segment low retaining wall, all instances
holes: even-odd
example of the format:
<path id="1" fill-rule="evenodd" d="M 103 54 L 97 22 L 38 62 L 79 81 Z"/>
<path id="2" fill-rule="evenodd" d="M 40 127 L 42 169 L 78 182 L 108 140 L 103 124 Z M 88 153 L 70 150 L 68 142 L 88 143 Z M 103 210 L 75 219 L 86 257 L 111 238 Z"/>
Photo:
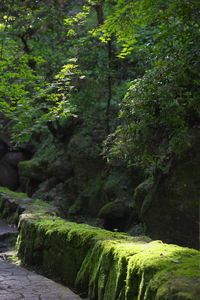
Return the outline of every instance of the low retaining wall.
<path id="1" fill-rule="evenodd" d="M 121 233 L 115 233 L 90 226 L 86 224 L 78 224 L 66 221 L 53 215 L 51 207 L 45 207 L 44 203 L 40 202 L 40 206 L 33 201 L 24 211 L 20 216 L 19 226 L 18 249 L 18 254 L 24 263 L 30 266 L 38 266 L 47 274 L 61 281 L 65 284 L 77 290 L 83 297 L 88 295 L 91 300 L 191 300 L 199 299 L 200 291 L 199 252 L 193 249 L 172 245 L 165 244 L 160 241 L 152 241 L 147 237 L 134 237 Z M 5 194 L 1 194 L 0 199 L 5 198 Z"/>

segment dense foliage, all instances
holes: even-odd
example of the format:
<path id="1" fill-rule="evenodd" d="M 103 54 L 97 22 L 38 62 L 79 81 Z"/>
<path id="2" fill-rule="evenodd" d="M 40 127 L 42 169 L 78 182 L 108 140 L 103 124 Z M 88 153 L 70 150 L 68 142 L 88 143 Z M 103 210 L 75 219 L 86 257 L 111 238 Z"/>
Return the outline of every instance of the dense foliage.
<path id="1" fill-rule="evenodd" d="M 10 0 L 1 2 L 0 23 L 0 103 L 2 118 L 7 118 L 10 122 L 12 133 L 16 142 L 28 141 L 34 132 L 48 131 L 49 125 L 59 124 L 58 129 L 71 116 L 78 116 L 93 128 L 100 126 L 105 136 L 110 133 L 105 146 L 105 152 L 108 160 L 119 158 L 124 160 L 129 165 L 140 165 L 149 172 L 162 167 L 174 153 L 179 153 L 190 146 L 191 131 L 199 126 L 200 104 L 199 98 L 200 44 L 200 5 L 198 0 L 134 0 L 99 0 L 95 1 L 89 0 L 70 1 L 60 0 L 30 1 L 14 1 Z M 120 104 L 119 120 L 116 119 Z M 116 123 L 121 124 L 116 128 Z"/>
<path id="2" fill-rule="evenodd" d="M 121 124 L 117 129 L 114 135 L 110 137 L 109 141 L 113 140 L 113 145 L 109 151 L 109 157 L 117 156 L 125 159 L 129 165 L 135 164 L 144 166 L 147 170 L 151 172 L 158 168 L 162 168 L 174 153 L 180 153 L 190 146 L 191 133 L 193 128 L 198 128 L 200 119 L 199 84 L 200 80 L 199 73 L 200 62 L 199 47 L 200 26 L 199 19 L 200 5 L 195 1 L 189 1 L 182 0 L 178 1 L 140 1 L 140 5 L 136 13 L 133 28 L 139 36 L 138 41 L 133 41 L 133 48 L 138 49 L 141 36 L 146 40 L 140 50 L 146 52 L 144 57 L 148 65 L 143 76 L 134 80 L 122 103 L 120 115 L 121 120 Z M 121 29 L 120 38 L 126 40 L 126 22 L 124 27 Z M 126 7 L 135 14 L 135 9 L 130 0 Z M 124 16 L 130 23 L 130 13 L 127 18 Z M 120 29 L 117 27 L 117 34 Z"/>

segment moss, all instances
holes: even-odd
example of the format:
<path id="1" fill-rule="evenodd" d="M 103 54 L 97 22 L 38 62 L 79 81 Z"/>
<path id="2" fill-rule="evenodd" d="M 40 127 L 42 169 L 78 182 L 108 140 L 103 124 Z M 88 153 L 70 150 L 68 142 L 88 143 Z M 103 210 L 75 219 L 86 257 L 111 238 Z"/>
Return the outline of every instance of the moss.
<path id="1" fill-rule="evenodd" d="M 104 223 L 104 228 L 108 229 L 109 230 L 120 231 L 124 231 L 127 225 L 129 219 L 130 213 L 130 207 L 122 200 L 121 200 L 115 199 L 117 200 L 108 203 L 101 208 L 98 214 L 98 217 L 101 218 Z"/>
<path id="2" fill-rule="evenodd" d="M 122 218 L 126 216 L 128 212 L 128 208 L 124 202 L 119 200 L 115 200 L 117 201 L 113 201 L 106 204 L 101 208 L 98 214 L 98 217 L 105 219 L 115 219 Z"/>
<path id="3" fill-rule="evenodd" d="M 140 251 L 130 259 L 128 266 L 126 295 L 127 299 L 135 296 L 134 291 L 135 282 L 138 282 L 137 293 L 137 299 L 142 299 L 146 300 L 153 299 L 179 299 L 177 295 L 180 294 L 184 291 L 185 295 L 183 299 L 198 299 L 196 296 L 200 291 L 198 287 L 197 282 L 199 278 L 198 263 L 200 257 L 198 251 L 188 248 L 184 248 L 174 245 L 168 245 L 161 242 L 151 242 L 151 243 L 144 245 Z M 179 281 L 182 277 L 188 285 L 192 279 L 196 286 L 191 293 L 191 288 L 186 287 L 186 285 L 174 287 L 172 292 L 171 288 L 171 284 Z M 190 298 L 188 298 L 190 294 Z"/>
<path id="4" fill-rule="evenodd" d="M 27 194 L 23 193 L 14 192 L 10 190 L 9 189 L 4 187 L 0 187 L 0 193 L 3 193 L 10 196 L 11 197 L 15 198 L 16 199 L 27 198 Z"/>
<path id="5" fill-rule="evenodd" d="M 96 177 L 94 176 L 86 182 L 85 182 L 84 186 L 81 191 L 79 196 L 81 207 L 81 214 L 84 214 L 92 216 L 96 216 L 100 207 L 105 203 L 105 197 L 106 199 L 105 191 L 104 193 L 102 186 L 103 188 L 104 176 L 105 176 L 104 171 L 99 174 L 97 173 Z"/>
<path id="6" fill-rule="evenodd" d="M 52 135 L 50 135 L 44 139 L 37 148 L 37 152 L 35 153 L 34 160 L 38 161 L 39 162 L 45 161 L 52 162 L 58 154 L 58 149 L 56 149 L 56 146 L 54 142 L 53 143 L 53 139 Z"/>
<path id="7" fill-rule="evenodd" d="M 19 171 L 21 176 L 30 178 L 34 179 L 38 179 L 39 173 L 43 178 L 44 166 L 44 162 L 41 161 L 33 158 L 33 159 L 27 161 L 23 161 L 19 163 Z"/>
<path id="8" fill-rule="evenodd" d="M 13 256 L 9 256 L 8 259 L 9 261 L 13 262 L 18 265 L 20 264 L 20 261 L 18 256 L 16 255 L 11 255 Z"/>
<path id="9" fill-rule="evenodd" d="M 113 202 L 109 202 L 103 206 L 100 210 L 98 214 L 98 217 L 103 218 L 111 213 L 113 208 L 114 204 Z"/>
<path id="10" fill-rule="evenodd" d="M 200 177 L 200 170 L 199 165 L 200 161 L 199 146 L 199 139 L 196 135 L 195 143 L 186 154 L 176 157 L 170 162 L 169 161 L 168 169 L 165 173 L 161 173 L 156 176 L 154 184 L 144 201 L 142 209 L 142 220 L 145 225 L 146 233 L 154 239 L 158 237 L 167 242 L 172 242 L 181 245 L 199 249 L 199 221 Z"/>
<path id="11" fill-rule="evenodd" d="M 40 215 L 44 214 L 44 215 L 49 213 L 56 216 L 58 213 L 57 209 L 50 204 L 46 202 L 42 201 L 38 199 L 35 200 L 34 199 L 28 209 L 33 215 Z"/>
<path id="12" fill-rule="evenodd" d="M 39 262 L 40 266 L 53 276 L 55 276 L 64 282 L 69 285 L 73 285 L 78 271 L 90 247 L 95 243 L 97 238 L 106 239 L 107 237 L 118 238 L 115 233 L 111 233 L 104 230 L 100 230 L 85 224 L 80 225 L 75 223 L 67 222 L 57 217 L 42 216 L 32 217 L 28 219 L 22 219 L 20 223 L 22 227 L 21 234 L 20 232 L 21 237 L 18 241 L 19 255 L 25 263 L 34 265 Z M 34 242 L 28 242 L 26 247 L 24 240 L 27 235 L 27 231 L 23 229 L 27 221 L 28 223 L 29 240 Z M 120 237 L 127 238 L 127 236 L 122 234 Z M 34 228 L 38 228 L 35 232 Z M 32 230 L 29 229 L 31 225 Z M 69 269 L 70 271 L 70 277 L 69 274 Z"/>
<path id="13" fill-rule="evenodd" d="M 26 196 L 26 194 L 20 193 L 19 194 L 9 190 L 10 189 L 0 187 L 0 217 L 6 219 L 7 221 L 8 222 L 12 224 L 16 224 L 18 223 L 19 215 L 22 213 L 23 209 L 21 209 L 18 203 L 19 202 Z"/>
<path id="14" fill-rule="evenodd" d="M 80 213 L 82 204 L 80 198 L 80 196 L 70 207 L 68 212 L 70 216 L 72 216 Z"/>
<path id="15" fill-rule="evenodd" d="M 127 173 L 124 169 L 118 168 L 120 169 L 115 168 L 117 169 L 113 169 L 112 171 L 106 179 L 103 187 L 104 191 L 109 195 L 109 198 L 113 198 L 120 197 L 123 195 L 125 190 L 127 195 L 128 186 L 129 187 L 133 185 L 133 181 L 130 180 L 130 175 L 129 177 Z"/>
<path id="16" fill-rule="evenodd" d="M 16 224 L 17 225 L 19 218 L 20 212 L 19 211 L 15 211 L 15 213 L 13 213 L 10 217 L 9 215 L 6 219 L 8 223 L 9 222 L 11 224 Z"/>
<path id="17" fill-rule="evenodd" d="M 134 203 L 135 201 L 137 211 L 140 216 L 141 214 L 141 209 L 144 203 L 145 198 L 151 189 L 153 185 L 154 179 L 152 176 L 150 177 L 149 177 L 144 181 L 137 186 L 134 192 Z"/>
<path id="18" fill-rule="evenodd" d="M 34 205 L 34 200 L 27 211 L 21 216 L 19 224 L 20 232 L 17 243 L 18 249 L 18 255 L 26 265 L 33 266 L 38 266 L 49 275 L 60 280 L 69 286 L 74 287 L 92 300 L 176 300 L 198 300 L 200 291 L 199 278 L 199 252 L 193 249 L 172 245 L 165 244 L 160 241 L 152 241 L 146 237 L 132 237 L 126 234 L 113 232 L 90 226 L 86 224 L 79 224 L 67 221 L 55 216 L 47 215 L 52 208 L 46 209 L 42 202 L 36 201 L 35 206 L 40 208 L 38 213 L 32 213 Z"/>
<path id="19" fill-rule="evenodd" d="M 0 193 L 2 193 L 0 196 L 0 216 L 5 219 L 9 222 L 9 223 L 18 225 L 17 224 L 19 220 L 19 216 L 25 211 L 26 211 L 36 216 L 41 215 L 49 214 L 53 215 L 57 215 L 58 213 L 57 209 L 50 204 L 42 201 L 38 199 L 34 200 L 28 197 L 27 196 L 26 194 L 22 193 L 17 193 L 13 192 L 6 188 L 0 188 Z"/>
<path id="20" fill-rule="evenodd" d="M 74 286 L 85 295 L 89 295 L 90 299 L 107 300 L 158 299 L 197 299 L 195 295 L 198 293 L 197 281 L 199 275 L 197 267 L 199 258 L 198 251 L 173 245 L 164 244 L 160 241 L 151 241 L 146 237 L 131 237 L 125 234 L 111 232 L 97 228 L 84 224 L 77 224 L 72 222 L 68 222 L 57 217 L 44 216 L 42 217 L 35 217 L 32 215 L 28 221 L 22 219 L 22 223 L 30 222 L 35 230 L 28 230 L 33 234 L 29 239 L 34 240 L 34 244 L 30 250 L 30 242 L 27 246 L 29 250 L 25 249 L 21 253 L 27 263 L 25 253 L 29 252 L 28 262 L 30 259 L 30 252 L 32 252 L 32 261 L 37 264 L 36 257 L 44 269 L 48 270 L 48 274 L 54 275 L 70 286 Z M 194 283 L 192 293 L 189 288 L 192 279 Z M 27 238 L 27 231 L 23 232 L 24 236 L 23 239 Z M 185 282 L 184 286 L 180 287 L 180 282 Z M 173 282 L 173 286 L 172 293 L 170 286 Z"/>
<path id="21" fill-rule="evenodd" d="M 89 252 L 84 261 L 78 274 L 76 282 L 76 287 L 82 291 L 87 290 L 88 286 L 88 292 L 91 299 L 109 299 L 113 300 L 118 299 L 118 296 L 123 294 L 124 281 L 126 277 L 126 272 L 127 262 L 128 256 L 120 256 L 118 251 L 116 251 L 116 247 L 119 242 L 111 240 L 104 241 L 98 241 L 95 245 L 91 252 Z"/>
<path id="22" fill-rule="evenodd" d="M 83 290 L 88 286 L 91 299 L 151 299 L 156 299 L 160 292 L 164 288 L 169 277 L 168 274 L 172 274 L 168 286 L 168 297 L 163 295 L 157 299 L 176 299 L 176 293 L 184 295 L 185 299 L 198 299 L 195 298 L 199 291 L 197 281 L 199 275 L 197 265 L 198 265 L 199 255 L 197 251 L 192 249 L 178 247 L 180 246 L 163 244 L 159 242 L 146 243 L 145 240 L 141 240 L 129 242 L 119 241 L 115 242 L 111 241 L 98 242 L 85 259 L 77 278 L 77 287 Z M 169 294 L 170 288 L 170 282 L 175 282 L 180 278 L 185 278 L 186 283 L 190 282 L 190 278 L 189 273 L 191 273 L 194 283 L 195 289 L 191 291 L 186 285 L 182 287 L 174 288 L 172 295 Z M 155 281 L 161 276 L 157 274 L 164 274 L 164 281 L 158 281 L 155 289 Z M 187 298 L 190 293 L 193 298 Z"/>
<path id="23" fill-rule="evenodd" d="M 23 161 L 19 163 L 20 172 L 22 176 L 24 176 L 29 177 L 32 172 L 33 174 L 36 170 L 37 171 L 42 168 L 42 166 L 46 165 L 47 162 L 52 162 L 55 158 L 55 157 L 58 153 L 58 152 L 54 144 L 53 142 L 52 144 L 52 137 L 50 134 L 44 141 L 38 145 L 37 151 L 34 156 L 31 160 Z M 42 170 L 43 172 L 45 171 L 43 170 Z"/>

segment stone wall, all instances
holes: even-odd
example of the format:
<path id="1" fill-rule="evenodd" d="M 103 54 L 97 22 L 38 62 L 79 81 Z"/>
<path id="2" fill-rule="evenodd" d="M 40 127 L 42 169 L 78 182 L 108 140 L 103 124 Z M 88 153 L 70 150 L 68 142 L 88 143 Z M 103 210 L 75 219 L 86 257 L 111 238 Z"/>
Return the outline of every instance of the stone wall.
<path id="1" fill-rule="evenodd" d="M 41 202 L 25 199 L 24 197 L 16 199 L 14 194 L 6 195 L 4 191 L 0 197 L 1 201 L 10 198 L 19 206 L 25 201 L 19 223 L 18 254 L 24 263 L 30 266 L 40 267 L 45 273 L 61 281 L 65 284 L 75 289 L 83 296 L 88 296 L 92 300 L 131 300 L 135 299 L 140 300 L 193 300 L 198 299 L 200 293 L 199 264 L 199 252 L 193 249 L 172 245 L 165 244 L 160 241 L 153 241 L 144 236 L 138 237 L 132 237 L 126 234 L 113 232 L 90 226 L 86 224 L 78 224 L 64 220 L 54 214 L 53 208 L 40 201 Z"/>

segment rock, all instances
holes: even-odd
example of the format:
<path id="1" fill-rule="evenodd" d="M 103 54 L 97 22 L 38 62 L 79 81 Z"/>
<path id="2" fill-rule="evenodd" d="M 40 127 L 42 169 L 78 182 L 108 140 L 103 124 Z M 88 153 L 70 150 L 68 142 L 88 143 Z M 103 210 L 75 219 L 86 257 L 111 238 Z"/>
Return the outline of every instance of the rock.
<path id="1" fill-rule="evenodd" d="M 51 178 L 45 181 L 40 184 L 37 190 L 32 196 L 33 198 L 38 199 L 51 203 L 59 209 L 60 213 L 60 215 L 65 216 L 67 215 L 68 209 L 71 204 L 71 200 L 68 193 L 67 188 L 67 183 L 58 183 L 57 179 L 54 177 Z"/>
<path id="2" fill-rule="evenodd" d="M 13 151 L 9 151 L 11 152 L 8 152 L 4 155 L 3 160 L 6 162 L 10 165 L 14 167 L 17 167 L 18 163 L 27 159 L 26 155 L 25 155 L 21 152 Z"/>
<path id="3" fill-rule="evenodd" d="M 61 157 L 54 162 L 52 162 L 48 167 L 48 171 L 47 169 L 48 174 L 50 177 L 54 177 L 61 181 L 62 182 L 66 181 L 69 177 L 70 178 L 73 172 L 72 165 L 68 157 L 62 156 L 64 157 Z"/>
<path id="4" fill-rule="evenodd" d="M 105 162 L 103 160 L 100 155 L 101 150 L 101 146 L 97 143 L 94 143 L 91 136 L 87 136 L 81 133 L 76 135 L 75 135 L 71 138 L 68 149 L 70 154 L 70 160 L 71 160 L 74 173 L 75 178 L 76 176 L 77 184 L 79 187 L 83 187 L 87 181 L 91 179 L 91 178 L 95 178 L 102 170 L 105 166 Z"/>
<path id="5" fill-rule="evenodd" d="M 200 165 L 199 138 L 197 141 L 189 151 L 180 158 L 176 158 L 172 163 L 167 174 L 163 174 L 156 179 L 151 190 L 144 200 L 142 208 L 142 218 L 145 225 L 145 233 L 149 235 L 153 238 L 158 238 L 164 241 L 190 247 L 198 248 L 198 233 L 199 211 L 200 189 Z"/>
<path id="6" fill-rule="evenodd" d="M 36 192 L 32 195 L 32 198 L 36 199 L 40 199 L 43 200 L 46 195 L 47 193 L 48 195 L 51 190 L 52 189 L 58 184 L 58 180 L 57 182 L 56 178 L 52 177 L 48 179 L 39 184 L 39 185 Z"/>
<path id="7" fill-rule="evenodd" d="M 30 151 L 26 150 L 28 149 L 28 145 L 20 147 L 13 148 L 9 143 L 2 133 L 0 136 L 0 185 L 8 188 L 14 190 L 18 188 L 19 186 L 18 163 L 23 161 L 31 157 Z"/>
<path id="8" fill-rule="evenodd" d="M 86 182 L 85 182 L 84 186 L 79 186 L 79 191 L 77 188 L 77 183 L 76 178 L 72 178 L 68 185 L 67 191 L 71 192 L 70 193 L 72 199 L 75 199 L 74 202 L 70 208 L 69 212 L 70 216 L 73 216 L 77 214 L 86 215 L 93 217 L 95 217 L 97 214 L 99 210 L 107 201 L 106 196 L 102 188 L 104 180 L 104 176 L 103 178 L 104 172 L 103 174 L 97 174 L 91 178 Z M 70 194 L 67 192 L 68 196 Z"/>
<path id="9" fill-rule="evenodd" d="M 21 152 L 25 155 L 26 155 L 27 159 L 30 159 L 33 155 L 36 150 L 34 145 L 26 143 L 25 144 L 21 144 L 21 145 L 17 147 L 18 151 Z"/>
<path id="10" fill-rule="evenodd" d="M 138 223 L 136 224 L 135 224 L 127 230 L 127 233 L 132 236 L 143 236 L 145 235 L 143 225 L 142 223 Z"/>
<path id="11" fill-rule="evenodd" d="M 46 173 L 47 163 L 40 161 L 36 159 L 33 159 L 25 161 L 19 163 L 19 171 L 21 176 L 26 177 L 31 179 L 40 181 L 41 182 L 46 179 Z"/>
<path id="12" fill-rule="evenodd" d="M 104 192 L 108 195 L 109 199 L 111 199 L 125 195 L 129 192 L 129 189 L 131 185 L 131 179 L 128 175 L 124 169 L 115 167 L 115 169 L 113 169 L 107 177 L 104 184 L 103 188 Z"/>
<path id="13" fill-rule="evenodd" d="M 8 151 L 8 145 L 3 141 L 4 140 L 0 138 L 0 160 L 2 158 L 4 154 Z"/>
<path id="14" fill-rule="evenodd" d="M 145 197 L 146 197 L 151 190 L 151 189 L 153 185 L 153 177 L 148 177 L 147 179 L 137 186 L 134 192 L 134 197 L 133 197 L 136 210 L 138 214 L 138 216 L 141 216 L 141 209 L 144 202 Z"/>
<path id="15" fill-rule="evenodd" d="M 101 144 L 98 142 L 94 142 L 92 136 L 91 136 L 83 132 L 73 135 L 69 143 L 68 148 L 68 154 L 71 162 L 71 166 L 73 171 L 72 175 L 73 179 L 73 188 L 75 197 L 75 201 L 70 208 L 69 214 L 72 215 L 80 213 L 84 215 L 88 215 L 93 216 L 97 213 L 101 206 L 105 204 L 104 197 L 104 191 L 101 192 L 104 178 L 105 176 L 105 163 L 103 159 L 100 155 L 102 148 Z"/>
<path id="16" fill-rule="evenodd" d="M 40 161 L 36 159 L 30 159 L 32 160 L 24 161 L 20 162 L 19 165 L 20 186 L 20 187 L 24 193 L 25 192 L 30 196 L 35 192 L 41 182 L 47 179 L 47 163 L 44 161 Z"/>
<path id="17" fill-rule="evenodd" d="M 104 221 L 104 228 L 107 229 L 112 230 L 123 231 L 127 224 L 128 217 L 130 210 L 129 208 L 123 200 L 119 201 L 121 200 L 116 199 L 115 201 L 109 202 L 101 208 L 98 214 L 98 217 L 103 219 Z"/>
<path id="18" fill-rule="evenodd" d="M 2 160 L 0 162 L 0 186 L 6 187 L 12 190 L 18 189 L 17 188 L 19 184 L 18 175 L 17 169 L 10 165 L 6 162 Z"/>

